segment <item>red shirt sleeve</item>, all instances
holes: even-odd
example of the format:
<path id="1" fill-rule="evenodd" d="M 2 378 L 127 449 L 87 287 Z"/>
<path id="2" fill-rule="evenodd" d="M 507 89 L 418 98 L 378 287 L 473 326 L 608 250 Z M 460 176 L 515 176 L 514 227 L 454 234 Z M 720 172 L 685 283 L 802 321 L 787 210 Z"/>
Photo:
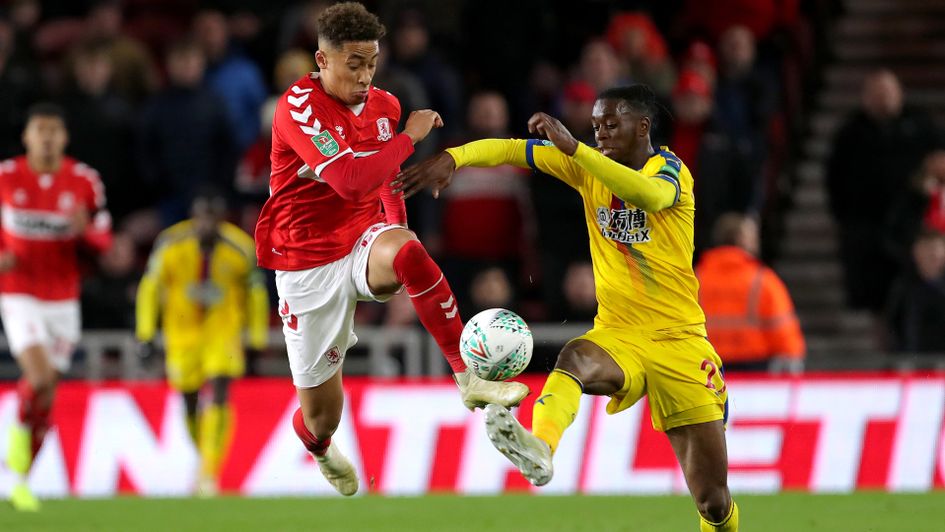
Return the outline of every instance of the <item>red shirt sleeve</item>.
<path id="1" fill-rule="evenodd" d="M 339 196 L 347 200 L 360 200 L 375 192 L 383 183 L 390 180 L 400 166 L 413 152 L 413 144 L 407 135 L 397 135 L 378 152 L 368 156 L 358 157 L 339 135 L 333 132 L 333 126 L 327 123 L 326 113 L 320 113 L 317 106 L 309 105 L 298 111 L 284 105 L 282 111 L 276 118 L 276 129 L 280 135 L 307 165 L 311 173 L 306 175 L 300 173 L 300 177 L 309 177 L 322 180 L 331 186 Z"/>
<path id="2" fill-rule="evenodd" d="M 92 217 L 82 236 L 82 241 L 101 254 L 111 248 L 112 242 L 112 222 L 110 214 L 106 209 L 105 190 L 97 172 L 83 165 L 76 168 L 76 174 L 83 178 L 82 183 L 84 183 L 83 206 Z"/>

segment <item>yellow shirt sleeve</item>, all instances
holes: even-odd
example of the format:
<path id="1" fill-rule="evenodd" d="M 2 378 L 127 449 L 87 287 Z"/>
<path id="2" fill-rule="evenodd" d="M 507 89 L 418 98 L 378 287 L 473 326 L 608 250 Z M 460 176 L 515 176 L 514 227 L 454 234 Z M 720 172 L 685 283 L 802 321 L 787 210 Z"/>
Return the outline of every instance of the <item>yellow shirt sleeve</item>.
<path id="1" fill-rule="evenodd" d="M 453 158 L 457 168 L 465 166 L 486 167 L 508 164 L 524 168 L 531 168 L 553 176 L 579 190 L 585 182 L 585 175 L 581 168 L 568 156 L 546 141 L 534 139 L 525 140 L 519 139 L 484 139 L 446 150 Z"/>
<path id="2" fill-rule="evenodd" d="M 147 269 L 138 286 L 136 298 L 136 338 L 142 342 L 148 342 L 153 340 L 157 332 L 158 319 L 160 303 L 160 281 L 164 267 L 164 252 L 166 248 L 160 245 L 154 249 L 149 259 Z"/>
<path id="3" fill-rule="evenodd" d="M 579 143 L 573 159 L 580 166 L 622 200 L 648 212 L 653 213 L 672 206 L 678 200 L 680 192 L 678 181 L 663 175 L 647 176 L 633 169 L 616 162 L 583 143 Z"/>

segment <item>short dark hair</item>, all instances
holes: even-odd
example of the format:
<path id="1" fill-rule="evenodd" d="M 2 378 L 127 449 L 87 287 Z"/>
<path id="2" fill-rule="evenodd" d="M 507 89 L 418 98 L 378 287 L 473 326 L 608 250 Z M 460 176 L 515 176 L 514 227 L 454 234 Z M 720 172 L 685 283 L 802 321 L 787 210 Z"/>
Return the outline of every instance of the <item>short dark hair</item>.
<path id="1" fill-rule="evenodd" d="M 634 85 L 610 88 L 605 90 L 598 95 L 598 99 L 611 99 L 624 101 L 630 106 L 632 110 L 641 114 L 649 118 L 651 123 L 651 130 L 655 125 L 659 112 L 659 105 L 655 94 L 650 87 L 644 84 L 636 84 Z"/>
<path id="2" fill-rule="evenodd" d="M 64 122 L 66 121 L 66 115 L 64 109 L 57 104 L 50 102 L 38 102 L 28 108 L 26 114 L 26 122 L 27 122 L 36 117 L 51 117 L 58 118 Z"/>
<path id="3" fill-rule="evenodd" d="M 323 39 L 335 46 L 354 41 L 371 41 L 380 40 L 386 33 L 386 29 L 377 16 L 369 12 L 360 2 L 344 2 L 330 6 L 320 14 L 317 21 L 319 40 Z"/>

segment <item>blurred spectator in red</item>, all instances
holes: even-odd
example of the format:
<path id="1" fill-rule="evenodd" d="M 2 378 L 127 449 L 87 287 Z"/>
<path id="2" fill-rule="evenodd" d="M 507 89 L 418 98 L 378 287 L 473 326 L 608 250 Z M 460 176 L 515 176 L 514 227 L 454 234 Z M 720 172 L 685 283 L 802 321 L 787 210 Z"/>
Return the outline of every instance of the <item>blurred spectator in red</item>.
<path id="1" fill-rule="evenodd" d="M 901 194 L 890 210 L 888 222 L 886 223 L 885 238 L 886 247 L 900 264 L 900 270 L 905 272 L 912 260 L 912 245 L 922 227 L 945 234 L 945 150 L 939 148 L 928 155 L 911 186 Z"/>
<path id="2" fill-rule="evenodd" d="M 894 340 L 893 349 L 905 352 L 928 352 L 945 353 L 945 235 L 933 230 L 925 230 L 919 234 L 912 246 L 913 265 L 895 281 L 890 295 L 887 315 Z"/>
<path id="3" fill-rule="evenodd" d="M 870 73 L 864 84 L 860 109 L 849 116 L 834 138 L 832 151 L 827 165 L 826 178 L 831 210 L 839 230 L 840 257 L 844 269 L 847 303 L 852 308 L 881 312 L 885 306 L 885 299 L 896 270 L 896 265 L 889 255 L 876 245 L 876 238 L 884 236 L 891 203 L 907 189 L 910 176 L 914 175 L 927 154 L 937 145 L 939 132 L 924 112 L 903 105 L 902 89 L 896 76 L 888 69 Z"/>
<path id="4" fill-rule="evenodd" d="M 259 136 L 256 140 L 243 154 L 237 166 L 234 186 L 236 193 L 240 196 L 241 204 L 238 224 L 246 233 L 251 233 L 255 227 L 261 207 L 269 195 L 269 180 L 271 172 L 271 164 L 270 157 L 272 141 L 272 124 L 277 102 L 277 99 L 269 99 L 262 107 L 260 111 L 260 127 Z"/>
<path id="5" fill-rule="evenodd" d="M 456 137 L 461 123 L 463 95 L 459 76 L 452 66 L 445 62 L 430 46 L 430 33 L 423 15 L 417 9 L 408 9 L 400 14 L 393 31 L 391 41 L 393 53 L 390 63 L 406 70 L 418 78 L 424 86 L 432 108 L 440 114 L 444 122 L 444 126 L 441 131 L 442 138 L 450 139 Z"/>
<path id="6" fill-rule="evenodd" d="M 701 74 L 695 71 L 682 70 L 672 93 L 672 107 L 675 119 L 673 130 L 669 147 L 690 169 L 693 175 L 698 179 L 698 158 L 704 130 L 713 110 L 713 103 L 711 86 Z"/>
<path id="7" fill-rule="evenodd" d="M 590 119 L 597 94 L 592 86 L 584 81 L 577 80 L 567 84 L 562 91 L 561 104 L 561 114 L 562 122 L 577 140 L 591 146 L 596 146 L 596 142 Z"/>
<path id="8" fill-rule="evenodd" d="M 168 87 L 153 96 L 148 102 L 143 112 L 139 134 L 139 170 L 147 183 L 156 188 L 157 197 L 155 202 L 160 209 L 164 227 L 187 218 L 189 206 L 195 192 L 204 185 L 215 185 L 229 189 L 235 172 L 236 154 L 227 110 L 217 94 L 203 86 L 205 57 L 198 43 L 188 38 L 172 43 L 167 52 Z"/>
<path id="9" fill-rule="evenodd" d="M 443 258 L 443 267 L 452 283 L 460 288 L 456 293 L 461 302 L 466 299 L 461 287 L 468 287 L 476 273 L 486 267 L 498 266 L 505 270 L 508 278 L 517 280 L 521 270 L 523 257 L 531 247 L 527 238 L 534 226 L 528 195 L 528 172 L 505 164 L 497 167 L 481 168 L 469 167 L 456 170 L 451 186 L 441 194 L 442 213 L 439 242 L 429 242 L 434 248 L 438 247 Z M 494 92 L 482 92 L 473 96 L 469 104 L 468 117 L 469 138 L 508 138 L 508 113 L 506 100 L 501 94 Z"/>
<path id="10" fill-rule="evenodd" d="M 228 111 L 230 122 L 237 148 L 240 152 L 248 147 L 258 136 L 259 128 L 259 110 L 266 98 L 268 92 L 259 68 L 240 51 L 231 46 L 229 31 L 226 18 L 220 11 L 206 10 L 199 13 L 194 19 L 193 32 L 201 46 L 207 59 L 205 82 L 207 86 L 220 95 Z"/>
<path id="11" fill-rule="evenodd" d="M 717 62 L 715 54 L 711 46 L 703 41 L 693 41 L 686 50 L 680 62 L 680 71 L 691 71 L 700 75 L 714 91 L 717 75 Z"/>
<path id="12" fill-rule="evenodd" d="M 704 253 L 695 270 L 700 283 L 700 304 L 705 312 L 708 337 L 722 359 L 726 370 L 761 370 L 798 372 L 802 369 L 805 352 L 805 343 L 790 295 L 778 276 L 756 258 L 760 248 L 758 225 L 752 218 L 735 213 L 728 213 L 720 217 L 713 230 L 716 247 Z"/>
<path id="13" fill-rule="evenodd" d="M 41 93 L 38 76 L 33 63 L 17 60 L 14 28 L 8 21 L 0 17 L 0 160 L 23 152 L 21 136 L 25 123 L 25 110 L 38 99 Z"/>
<path id="14" fill-rule="evenodd" d="M 83 314 L 83 327 L 91 329 L 134 329 L 135 300 L 138 275 L 136 268 L 136 258 L 134 241 L 124 233 L 115 233 L 110 250 L 100 257 L 98 272 L 86 278 L 83 284 L 81 301 Z"/>
<path id="15" fill-rule="evenodd" d="M 609 88 L 627 83 L 627 75 L 616 54 L 609 44 L 603 40 L 592 40 L 583 46 L 578 67 L 578 77 L 592 86 L 595 92 L 599 93 Z"/>
<path id="16" fill-rule="evenodd" d="M 681 17 L 680 30 L 684 36 L 700 35 L 713 41 L 717 40 L 726 30 L 735 25 L 743 26 L 749 29 L 757 39 L 766 39 L 776 28 L 794 25 L 798 19 L 800 0 L 716 0 L 709 2 L 702 0 L 687 0 L 679 10 Z"/>
<path id="17" fill-rule="evenodd" d="M 629 67 L 629 75 L 634 82 L 648 85 L 659 96 L 668 97 L 675 81 L 675 68 L 669 55 L 665 40 L 648 15 L 640 12 L 619 13 L 611 19 L 606 32 L 606 39 L 621 61 Z"/>
<path id="18" fill-rule="evenodd" d="M 116 93 L 133 104 L 139 103 L 157 88 L 157 70 L 148 49 L 139 41 L 123 33 L 122 25 L 123 21 L 122 4 L 120 0 L 97 0 L 86 16 L 86 37 L 91 40 L 101 41 L 108 49 L 112 64 L 112 84 Z"/>
<path id="19" fill-rule="evenodd" d="M 113 72 L 109 45 L 101 41 L 88 41 L 80 44 L 74 51 L 70 59 L 71 68 L 70 79 L 61 101 L 70 129 L 70 140 L 67 150 L 70 154 L 97 169 L 108 192 L 109 208 L 117 226 L 128 213 L 144 206 L 148 199 L 141 194 L 137 173 L 134 168 L 134 114 L 128 102 L 116 94 L 112 89 Z"/>
<path id="20" fill-rule="evenodd" d="M 592 264 L 586 261 L 571 263 L 567 268 L 561 288 L 567 305 L 567 309 L 564 319 L 587 322 L 592 322 L 597 312 L 597 304 L 594 274 Z"/>

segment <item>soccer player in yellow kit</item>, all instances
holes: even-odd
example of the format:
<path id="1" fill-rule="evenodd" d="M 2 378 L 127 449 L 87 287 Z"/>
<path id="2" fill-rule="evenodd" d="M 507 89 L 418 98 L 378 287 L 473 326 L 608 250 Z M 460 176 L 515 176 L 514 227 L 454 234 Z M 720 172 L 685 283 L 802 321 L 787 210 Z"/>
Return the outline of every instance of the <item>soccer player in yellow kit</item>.
<path id="1" fill-rule="evenodd" d="M 727 487 L 727 455 L 723 424 L 727 413 L 727 395 L 719 357 L 706 338 L 704 314 L 698 304 L 698 283 L 692 269 L 694 204 L 693 179 L 687 167 L 667 148 L 654 149 L 649 136 L 658 107 L 652 91 L 642 84 L 605 90 L 595 102 L 591 119 L 598 145 L 596 149 L 578 142 L 559 121 L 541 112 L 529 119 L 529 131 L 545 136 L 548 141 L 485 139 L 454 148 L 404 172 L 392 185 L 409 196 L 427 185 L 437 194 L 448 185 L 455 167 L 509 164 L 533 168 L 561 179 L 582 194 L 599 306 L 593 330 L 567 343 L 533 408 L 533 433 L 523 428 L 508 410 L 495 404 L 486 406 L 487 431 L 495 446 L 535 485 L 544 485 L 553 477 L 552 458 L 564 431 L 576 416 L 582 393 L 611 396 L 607 410 L 611 415 L 627 408 L 648 394 L 654 427 L 668 436 L 700 514 L 701 531 L 735 532 L 738 528 L 738 510 Z"/>
<path id="2" fill-rule="evenodd" d="M 164 334 L 167 374 L 170 385 L 182 394 L 185 402 L 188 430 L 201 457 L 198 491 L 204 495 L 215 495 L 220 467 L 229 444 L 233 418 L 228 402 L 229 382 L 245 373 L 243 334 L 245 329 L 250 349 L 263 349 L 267 343 L 269 310 L 268 297 L 261 272 L 256 268 L 254 240 L 238 227 L 223 221 L 227 203 L 221 196 L 208 192 L 197 197 L 192 204 L 192 218 L 172 226 L 161 233 L 150 258 L 147 270 L 139 285 L 136 305 L 137 315 L 136 333 L 138 340 L 149 346 L 156 335 L 159 315 Z M 212 388 L 212 401 L 198 412 L 199 391 L 208 380 Z"/>

